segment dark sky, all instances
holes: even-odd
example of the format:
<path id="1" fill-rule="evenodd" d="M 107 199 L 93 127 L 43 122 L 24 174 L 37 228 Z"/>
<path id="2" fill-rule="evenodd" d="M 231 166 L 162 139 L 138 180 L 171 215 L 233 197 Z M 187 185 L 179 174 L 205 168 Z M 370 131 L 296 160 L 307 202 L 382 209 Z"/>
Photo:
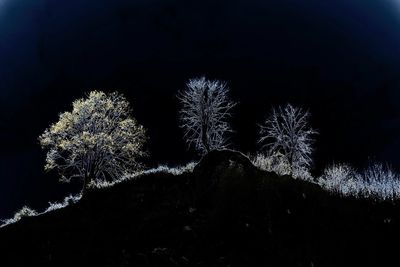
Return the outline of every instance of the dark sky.
<path id="1" fill-rule="evenodd" d="M 0 0 L 0 218 L 8 216 L 24 204 L 40 209 L 49 201 L 55 201 L 78 187 L 57 184 L 57 174 L 43 172 L 44 158 L 37 141 L 38 135 L 55 120 L 60 112 L 70 109 L 71 102 L 94 88 L 109 91 L 117 90 L 125 94 L 132 104 L 135 116 L 148 130 L 150 138 L 149 149 L 152 155 L 148 162 L 149 166 L 161 163 L 178 164 L 197 158 L 194 154 L 186 151 L 176 117 L 177 107 L 175 96 L 189 78 L 202 75 L 227 81 L 232 90 L 232 97 L 241 104 L 235 109 L 233 147 L 254 154 L 257 126 L 272 106 L 289 102 L 309 109 L 313 115 L 312 124 L 320 133 L 316 146 L 315 171 L 317 175 L 325 165 L 335 161 L 347 161 L 360 168 L 370 159 L 393 163 L 394 168 L 400 168 L 400 160 L 397 154 L 400 149 L 400 33 L 400 1 L 390 0 L 235 0 L 228 1 L 208 0 L 197 1 L 179 0 L 58 0 Z"/>

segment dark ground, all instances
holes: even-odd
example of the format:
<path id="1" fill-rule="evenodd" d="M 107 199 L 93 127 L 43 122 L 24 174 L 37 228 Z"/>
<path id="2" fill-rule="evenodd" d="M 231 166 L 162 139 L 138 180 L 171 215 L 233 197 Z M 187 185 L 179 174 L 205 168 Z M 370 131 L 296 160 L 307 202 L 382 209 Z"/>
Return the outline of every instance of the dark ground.
<path id="1" fill-rule="evenodd" d="M 1 266 L 382 266 L 397 259 L 400 217 L 399 203 L 378 202 L 332 196 L 316 185 L 289 177 L 282 177 L 256 169 L 246 157 L 239 153 L 230 151 L 214 151 L 201 160 L 193 172 L 177 176 L 163 173 L 148 174 L 135 180 L 128 181 L 109 188 L 89 191 L 77 204 L 36 217 L 24 218 L 17 223 L 0 229 L 0 242 Z"/>

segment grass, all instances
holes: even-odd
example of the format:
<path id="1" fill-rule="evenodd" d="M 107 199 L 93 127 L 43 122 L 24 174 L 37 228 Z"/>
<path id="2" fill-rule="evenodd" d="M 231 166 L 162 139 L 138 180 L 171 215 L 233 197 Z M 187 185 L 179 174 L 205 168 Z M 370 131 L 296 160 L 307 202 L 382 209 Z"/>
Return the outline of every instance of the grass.
<path id="1" fill-rule="evenodd" d="M 175 176 L 181 175 L 185 173 L 191 173 L 196 165 L 196 162 L 191 162 L 183 166 L 175 167 L 169 167 L 165 165 L 160 165 L 159 167 L 147 170 L 136 172 L 138 173 L 127 175 L 120 179 L 116 181 L 97 181 L 93 182 L 88 186 L 91 188 L 101 189 L 104 188 L 108 188 L 120 183 L 134 179 L 141 176 L 146 175 L 161 173 L 171 174 Z M 15 213 L 13 217 L 8 219 L 2 220 L 3 224 L 0 227 L 14 223 L 18 222 L 20 220 L 24 217 L 28 217 L 35 216 L 47 213 L 56 210 L 64 208 L 72 204 L 77 203 L 83 195 L 79 194 L 74 196 L 70 195 L 64 198 L 63 202 L 49 202 L 48 208 L 44 211 L 40 213 L 32 209 L 27 206 L 25 206 L 20 210 Z"/>
<path id="2" fill-rule="evenodd" d="M 385 165 L 378 163 L 371 163 L 366 169 L 360 172 L 348 165 L 344 164 L 334 164 L 326 168 L 322 176 L 318 178 L 318 183 L 327 191 L 346 197 L 364 198 L 377 200 L 380 201 L 386 201 L 384 200 L 394 201 L 400 198 L 400 177 L 389 165 Z"/>
<path id="3" fill-rule="evenodd" d="M 3 253 L 2 262 L 18 266 L 215 266 L 387 266 L 385 260 L 396 260 L 397 247 L 392 245 L 400 238 L 400 215 L 398 202 L 374 202 L 367 199 L 357 199 L 330 194 L 315 183 L 311 183 L 285 175 L 281 176 L 257 169 L 240 153 L 223 151 L 213 153 L 202 159 L 192 174 L 190 168 L 180 176 L 172 175 L 178 170 L 162 167 L 148 171 L 145 177 L 130 180 L 125 183 L 102 190 L 92 190 L 77 203 L 59 212 L 51 212 L 24 222 L 15 224 L 0 231 L 0 249 Z"/>
<path id="4" fill-rule="evenodd" d="M 142 171 L 139 171 L 133 174 L 126 175 L 120 179 L 119 180 L 111 181 L 102 180 L 96 181 L 92 181 L 89 185 L 90 188 L 96 188 L 98 189 L 111 187 L 122 182 L 132 180 L 145 175 L 160 173 L 164 173 L 171 174 L 175 176 L 177 176 L 181 175 L 185 173 L 191 173 L 197 164 L 196 162 L 191 162 L 183 166 L 175 167 L 169 167 L 165 165 L 161 165 L 155 168 L 150 169 Z"/>
<path id="5" fill-rule="evenodd" d="M 2 220 L 3 224 L 0 227 L 14 223 L 15 223 L 21 220 L 22 218 L 27 217 L 37 216 L 38 214 L 36 211 L 32 209 L 27 206 L 23 206 L 20 210 L 16 212 L 12 218 L 8 219 Z"/>

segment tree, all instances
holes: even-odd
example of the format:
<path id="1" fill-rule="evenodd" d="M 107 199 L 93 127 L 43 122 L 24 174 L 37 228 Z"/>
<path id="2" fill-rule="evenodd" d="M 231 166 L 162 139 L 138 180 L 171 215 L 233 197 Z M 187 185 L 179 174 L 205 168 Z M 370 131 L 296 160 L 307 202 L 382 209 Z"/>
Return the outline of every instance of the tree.
<path id="1" fill-rule="evenodd" d="M 38 138 L 43 149 L 47 150 L 45 170 L 57 169 L 61 176 L 61 181 L 69 182 L 73 178 L 83 179 L 83 192 L 92 180 L 115 180 L 141 166 L 136 160 L 146 154 L 143 149 L 146 139 L 146 130 L 129 115 L 131 110 L 128 102 L 123 96 L 115 92 L 108 94 L 96 91 L 91 91 L 86 99 L 80 99 L 73 102 L 73 108 L 71 112 L 64 112 L 59 117 L 59 121 L 52 125 Z"/>
<path id="2" fill-rule="evenodd" d="M 281 153 L 290 166 L 292 175 L 296 172 L 300 172 L 308 169 L 312 163 L 312 159 L 313 145 L 314 141 L 313 136 L 318 133 L 307 125 L 310 115 L 308 111 L 304 111 L 300 108 L 293 107 L 293 106 L 289 104 L 284 107 L 278 107 L 278 109 L 273 109 L 271 114 L 260 127 L 260 135 L 259 142 L 264 145 L 261 148 L 267 150 L 268 154 L 272 156 L 277 153 Z"/>
<path id="3" fill-rule="evenodd" d="M 200 154 L 205 154 L 212 150 L 226 148 L 227 142 L 226 133 L 232 131 L 227 119 L 231 116 L 231 110 L 236 104 L 230 100 L 228 95 L 229 89 L 224 82 L 216 80 L 207 80 L 203 77 L 198 79 L 190 79 L 186 85 L 186 89 L 178 94 L 178 98 L 183 106 L 179 112 L 180 118 L 180 126 L 184 131 L 184 138 L 189 147 L 193 146 Z"/>

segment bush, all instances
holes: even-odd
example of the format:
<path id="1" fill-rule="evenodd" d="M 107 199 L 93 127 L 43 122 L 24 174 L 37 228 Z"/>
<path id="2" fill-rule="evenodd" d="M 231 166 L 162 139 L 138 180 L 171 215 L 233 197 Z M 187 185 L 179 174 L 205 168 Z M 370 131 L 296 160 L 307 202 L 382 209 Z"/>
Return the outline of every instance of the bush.
<path id="1" fill-rule="evenodd" d="M 400 179 L 399 175 L 392 170 L 388 165 L 384 165 L 376 163 L 369 166 L 364 172 L 364 177 L 363 175 L 364 182 L 367 186 L 364 188 L 364 195 L 375 197 L 383 199 L 397 199 L 400 195 Z"/>
<path id="2" fill-rule="evenodd" d="M 289 175 L 291 172 L 291 168 L 289 162 L 283 156 L 283 155 L 277 153 L 270 156 L 268 156 L 259 153 L 252 159 L 252 163 L 258 168 L 262 170 L 270 172 L 274 172 L 279 175 L 281 176 L 285 175 Z"/>
<path id="3" fill-rule="evenodd" d="M 28 207 L 29 206 L 25 206 L 22 208 L 14 214 L 14 217 L 9 219 L 3 220 L 3 224 L 2 226 L 10 224 L 17 222 L 23 218 L 25 217 L 29 217 L 38 215 L 38 213 L 34 210 Z"/>
<path id="4" fill-rule="evenodd" d="M 300 179 L 309 181 L 313 180 L 312 176 L 306 168 L 292 168 L 290 164 L 282 154 L 278 152 L 270 156 L 266 156 L 262 154 L 258 154 L 252 159 L 252 163 L 258 168 L 262 170 L 270 172 L 274 172 L 280 176 L 287 175 L 291 175 L 295 178 L 299 178 Z"/>
<path id="5" fill-rule="evenodd" d="M 400 197 L 400 177 L 389 166 L 378 163 L 373 163 L 368 166 L 361 174 L 356 172 L 353 168 L 345 164 L 334 164 L 326 169 L 325 169 L 324 173 L 318 180 L 318 182 L 322 187 L 331 192 L 337 193 L 346 196 L 350 196 L 368 198 L 372 198 L 380 200 L 394 200 Z"/>
<path id="6" fill-rule="evenodd" d="M 64 198 L 63 202 L 54 202 L 56 203 L 49 202 L 49 206 L 45 211 L 45 213 L 51 211 L 63 208 L 71 204 L 77 203 L 81 198 L 82 196 L 81 194 L 75 195 L 77 196 L 70 195 Z"/>
<path id="7" fill-rule="evenodd" d="M 359 176 L 356 172 L 351 166 L 344 164 L 333 164 L 324 170 L 323 174 L 318 181 L 321 186 L 327 190 L 333 192 L 341 194 L 346 196 L 349 195 L 356 195 L 359 193 L 360 185 L 360 181 Z"/>

